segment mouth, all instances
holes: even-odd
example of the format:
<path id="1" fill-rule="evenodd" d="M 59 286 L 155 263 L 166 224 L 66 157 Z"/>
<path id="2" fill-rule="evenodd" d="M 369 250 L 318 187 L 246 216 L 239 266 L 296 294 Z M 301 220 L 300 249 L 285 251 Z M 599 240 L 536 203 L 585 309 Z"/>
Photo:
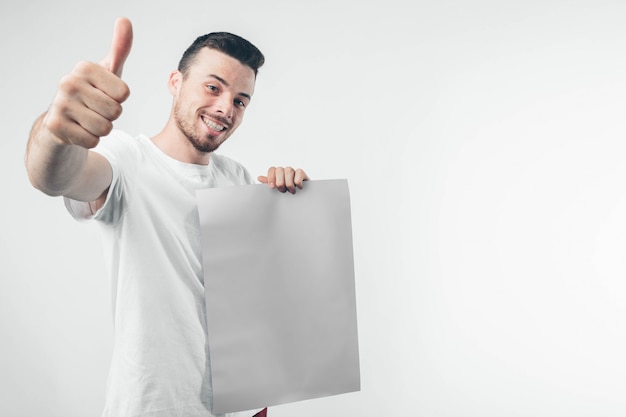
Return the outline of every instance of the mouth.
<path id="1" fill-rule="evenodd" d="M 216 132 L 221 132 L 227 129 L 227 126 L 225 125 L 208 118 L 208 117 L 203 115 L 201 118 L 205 125 L 210 129 Z"/>

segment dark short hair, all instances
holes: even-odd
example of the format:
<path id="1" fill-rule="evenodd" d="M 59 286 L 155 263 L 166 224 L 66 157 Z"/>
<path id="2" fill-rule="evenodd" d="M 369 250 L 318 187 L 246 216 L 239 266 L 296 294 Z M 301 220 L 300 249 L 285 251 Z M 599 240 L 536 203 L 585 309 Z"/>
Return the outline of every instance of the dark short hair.
<path id="1" fill-rule="evenodd" d="M 258 48 L 242 37 L 226 32 L 214 32 L 198 37 L 184 53 L 178 65 L 178 70 L 185 76 L 194 59 L 200 50 L 206 47 L 217 50 L 236 59 L 243 64 L 251 68 L 256 76 L 259 68 L 263 65 L 265 60 L 264 56 Z"/>

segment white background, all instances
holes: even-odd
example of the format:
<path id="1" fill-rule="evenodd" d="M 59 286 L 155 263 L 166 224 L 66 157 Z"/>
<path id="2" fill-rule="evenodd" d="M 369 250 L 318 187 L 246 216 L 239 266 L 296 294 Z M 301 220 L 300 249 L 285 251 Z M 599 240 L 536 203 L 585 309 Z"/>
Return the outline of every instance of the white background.
<path id="1" fill-rule="evenodd" d="M 135 42 L 123 75 L 133 91 L 117 127 L 133 133 L 155 134 L 163 127 L 171 105 L 166 80 L 186 47 L 200 34 L 223 29 L 251 39 L 266 54 L 267 64 L 260 70 L 255 97 L 242 127 L 219 151 L 244 163 L 255 176 L 276 163 L 302 166 L 316 179 L 348 178 L 351 189 L 362 380 L 362 392 L 274 407 L 271 416 L 623 416 L 626 412 L 626 229 L 626 120 L 626 2 L 605 0 L 447 1 L 251 1 L 223 2 L 191 0 L 158 3 L 152 0 L 35 2 L 26 0 L 0 5 L 0 117 L 4 134 L 0 144 L 2 204 L 0 222 L 0 416 L 93 417 L 101 412 L 112 341 L 110 301 L 98 233 L 94 225 L 76 223 L 65 212 L 61 199 L 47 197 L 30 187 L 23 166 L 24 145 L 32 122 L 51 103 L 59 78 L 82 59 L 98 61 L 108 50 L 114 18 L 124 14 L 134 22 Z"/>

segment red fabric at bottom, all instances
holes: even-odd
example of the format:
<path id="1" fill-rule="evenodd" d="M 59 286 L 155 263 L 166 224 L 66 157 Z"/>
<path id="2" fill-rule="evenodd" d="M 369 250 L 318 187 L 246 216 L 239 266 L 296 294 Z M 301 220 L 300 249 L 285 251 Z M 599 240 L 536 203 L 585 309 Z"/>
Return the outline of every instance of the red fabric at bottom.
<path id="1" fill-rule="evenodd" d="M 253 416 L 254 417 L 267 417 L 267 408 L 265 408 Z"/>

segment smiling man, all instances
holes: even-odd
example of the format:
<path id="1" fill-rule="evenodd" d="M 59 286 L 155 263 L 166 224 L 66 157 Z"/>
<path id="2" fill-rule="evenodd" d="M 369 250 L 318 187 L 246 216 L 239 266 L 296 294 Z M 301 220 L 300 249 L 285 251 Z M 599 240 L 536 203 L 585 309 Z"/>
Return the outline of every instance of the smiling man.
<path id="1" fill-rule="evenodd" d="M 35 123 L 27 145 L 26 164 L 32 184 L 46 194 L 64 197 L 69 212 L 77 219 L 92 219 L 102 226 L 112 288 L 115 340 L 103 417 L 211 417 L 212 387 L 206 325 L 199 224 L 195 195 L 197 189 L 249 184 L 253 181 L 246 169 L 235 161 L 213 152 L 238 129 L 253 94 L 258 68 L 265 62 L 262 53 L 247 40 L 229 33 L 213 33 L 199 37 L 184 53 L 177 70 L 170 74 L 168 86 L 173 98 L 171 114 L 162 131 L 152 138 L 141 135 L 135 137 L 113 129 L 113 121 L 119 117 L 130 90 L 120 77 L 132 44 L 132 26 L 126 18 L 116 21 L 111 51 L 101 63 L 80 62 L 61 82 L 52 105 Z M 273 167 L 257 180 L 279 191 L 295 193 L 309 177 L 301 169 Z M 250 417 L 260 410 L 236 414 Z"/>

